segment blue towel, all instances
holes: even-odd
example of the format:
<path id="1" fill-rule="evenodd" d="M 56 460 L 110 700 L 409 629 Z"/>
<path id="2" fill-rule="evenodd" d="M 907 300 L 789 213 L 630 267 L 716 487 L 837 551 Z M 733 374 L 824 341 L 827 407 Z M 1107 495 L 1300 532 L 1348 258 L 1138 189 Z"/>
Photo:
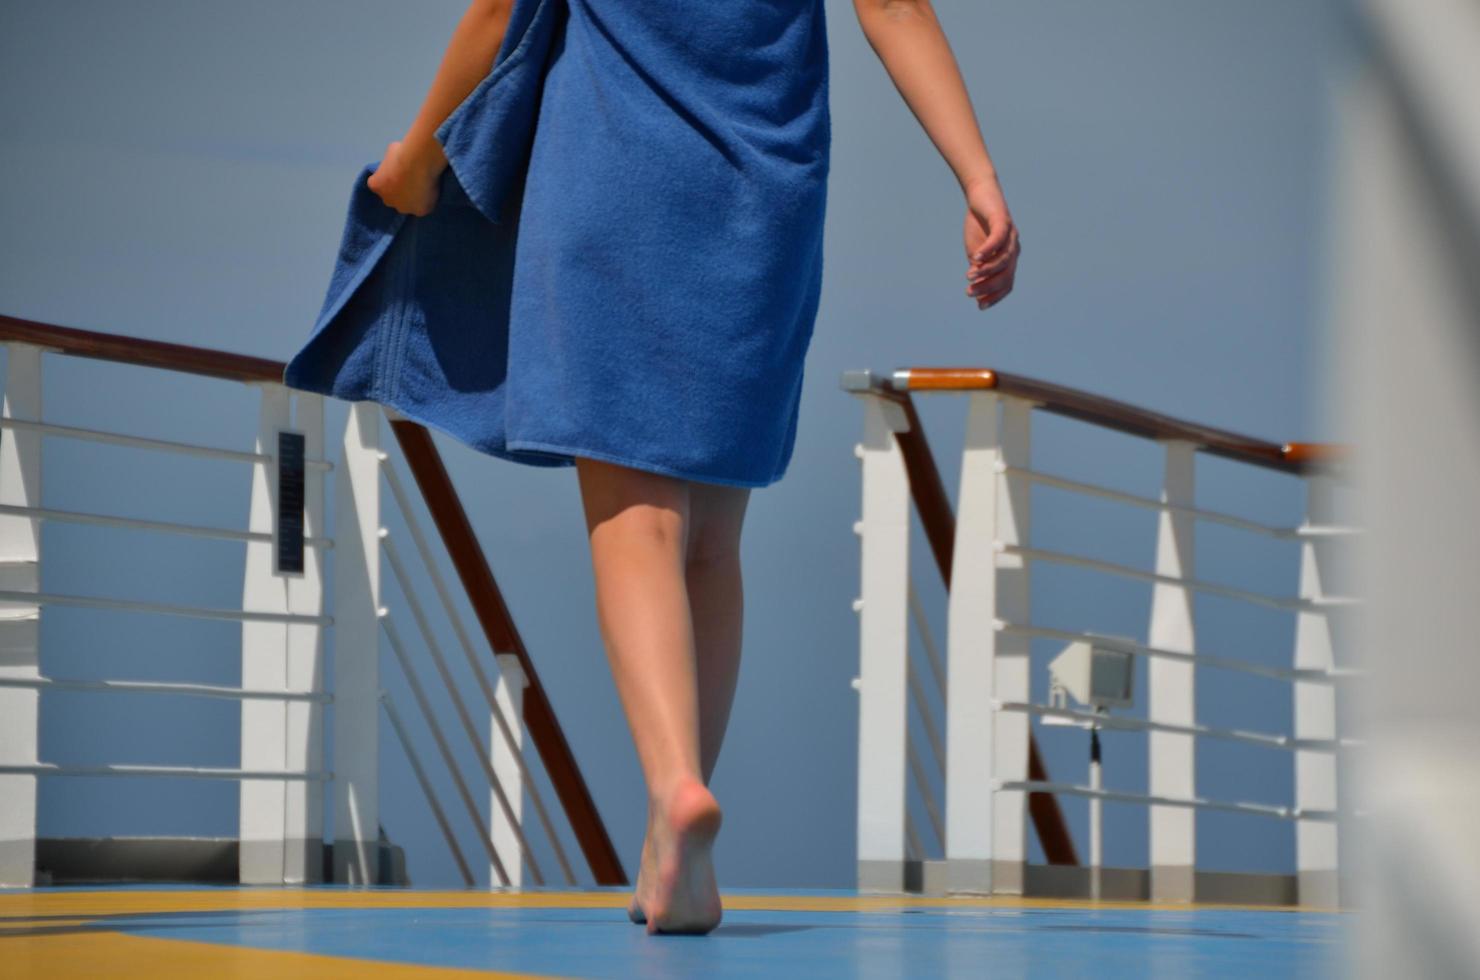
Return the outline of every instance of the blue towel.
<path id="1" fill-rule="evenodd" d="M 365 183 L 378 164 L 365 166 L 356 180 L 329 290 L 310 338 L 285 367 L 284 384 L 349 400 L 374 400 L 491 455 L 531 465 L 569 466 L 581 455 L 693 480 L 759 488 L 781 479 L 793 454 L 805 360 L 819 302 L 830 135 L 827 46 L 822 0 L 684 6 L 652 0 L 593 7 L 585 0 L 516 0 L 492 71 L 435 132 L 448 158 L 434 211 L 422 217 L 403 215 L 384 205 Z"/>

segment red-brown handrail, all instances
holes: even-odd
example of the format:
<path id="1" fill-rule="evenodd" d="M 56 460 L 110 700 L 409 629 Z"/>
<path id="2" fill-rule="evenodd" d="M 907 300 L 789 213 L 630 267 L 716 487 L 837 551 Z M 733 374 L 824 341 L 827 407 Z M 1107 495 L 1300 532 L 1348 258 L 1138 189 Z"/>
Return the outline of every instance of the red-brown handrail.
<path id="1" fill-rule="evenodd" d="M 877 379 L 876 389 L 882 392 L 993 390 L 1035 402 L 1042 410 L 1135 435 L 1156 439 L 1176 439 L 1190 442 L 1209 453 L 1276 470 L 1300 474 L 1345 461 L 1351 454 L 1347 446 L 1305 443 L 1277 443 L 1175 418 L 1103 396 L 987 368 L 935 367 L 914 367 L 897 370 L 890 380 Z"/>
<path id="2" fill-rule="evenodd" d="M 493 651 L 515 653 L 529 681 L 524 704 L 525 722 L 597 884 L 626 885 L 627 878 L 555 714 L 429 432 L 413 420 L 397 419 L 391 425 Z M 0 314 L 0 341 L 24 343 L 58 353 L 238 381 L 283 383 L 284 362 L 217 350 L 53 325 Z"/>

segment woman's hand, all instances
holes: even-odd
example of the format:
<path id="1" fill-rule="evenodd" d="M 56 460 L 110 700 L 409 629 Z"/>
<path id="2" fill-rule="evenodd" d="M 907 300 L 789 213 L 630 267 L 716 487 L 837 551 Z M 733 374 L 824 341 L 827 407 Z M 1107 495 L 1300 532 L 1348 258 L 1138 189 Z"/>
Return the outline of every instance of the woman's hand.
<path id="1" fill-rule="evenodd" d="M 409 151 L 403 141 L 393 141 L 388 146 L 383 160 L 367 181 L 367 185 L 386 205 L 404 214 L 423 216 L 430 213 L 437 203 L 439 178 L 446 161 L 444 156 L 438 161 L 429 154 L 419 155 Z"/>
<path id="2" fill-rule="evenodd" d="M 977 300 L 978 309 L 984 309 L 1002 300 L 1012 289 L 1021 248 L 1019 237 L 996 178 L 978 181 L 968 189 L 964 234 L 965 248 L 969 264 L 967 295 Z"/>

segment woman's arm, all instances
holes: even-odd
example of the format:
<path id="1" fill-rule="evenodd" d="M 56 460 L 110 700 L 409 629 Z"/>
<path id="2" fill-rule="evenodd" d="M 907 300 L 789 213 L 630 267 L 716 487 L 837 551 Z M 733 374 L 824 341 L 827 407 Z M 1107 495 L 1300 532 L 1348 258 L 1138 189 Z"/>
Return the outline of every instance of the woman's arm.
<path id="1" fill-rule="evenodd" d="M 907 104 L 956 177 L 966 198 L 965 245 L 969 261 L 967 294 L 977 299 L 979 308 L 985 308 L 1005 297 L 1012 287 L 1020 248 L 1017 231 L 1006 205 L 994 166 L 985 146 L 959 69 L 929 0 L 854 0 L 857 15 L 865 36 Z"/>
<path id="2" fill-rule="evenodd" d="M 438 178 L 448 163 L 434 132 L 488 74 L 502 42 L 512 7 L 512 0 L 472 0 L 452 35 L 443 59 L 419 113 L 402 139 L 390 143 L 379 168 L 369 177 L 368 186 L 388 205 L 405 214 L 425 215 L 435 207 Z"/>

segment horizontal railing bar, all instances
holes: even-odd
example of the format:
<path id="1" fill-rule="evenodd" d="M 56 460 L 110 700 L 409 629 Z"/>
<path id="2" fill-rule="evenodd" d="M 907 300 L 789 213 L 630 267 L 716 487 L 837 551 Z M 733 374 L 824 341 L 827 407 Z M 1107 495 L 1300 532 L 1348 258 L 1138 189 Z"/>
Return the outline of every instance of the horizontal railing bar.
<path id="1" fill-rule="evenodd" d="M 1305 524 L 1293 529 L 1292 533 L 1296 538 L 1321 537 L 1358 536 L 1364 534 L 1364 529 L 1359 527 L 1339 525 L 1319 525 Z"/>
<path id="2" fill-rule="evenodd" d="M 992 705 L 998 710 L 1023 713 L 1043 717 L 1054 717 L 1089 723 L 1104 729 L 1132 731 L 1156 731 L 1215 738 L 1290 751 L 1311 749 L 1320 750 L 1353 747 L 1360 744 L 1354 740 L 1300 739 L 1284 735 L 1215 728 L 1201 725 L 1182 725 L 1124 716 L 1118 716 L 1027 702 L 994 700 Z"/>
<path id="3" fill-rule="evenodd" d="M 1100 789 L 1074 784 L 1027 780 L 1021 781 L 994 781 L 993 788 L 1000 791 L 1044 792 L 1100 799 L 1105 801 L 1211 810 L 1259 815 L 1291 820 L 1334 820 L 1336 815 L 1332 811 L 1310 810 L 1255 803 L 1214 801 L 1202 798 L 1178 798 Z"/>
<path id="4" fill-rule="evenodd" d="M 82 596 L 10 590 L 0 590 L 0 602 L 13 602 L 25 604 L 55 605 L 124 610 L 239 622 L 271 622 L 324 625 L 333 625 L 333 616 L 260 611 L 220 609 L 135 600 L 114 599 L 94 596 Z"/>
<path id="5" fill-rule="evenodd" d="M 249 542 L 275 543 L 275 536 L 270 532 L 257 532 L 203 525 L 90 513 L 11 504 L 0 504 L 0 513 L 86 524 L 134 528 Z M 332 539 L 316 536 L 307 536 L 303 539 L 306 546 L 327 549 L 333 546 Z"/>
<path id="6" fill-rule="evenodd" d="M 275 457 L 270 454 L 223 448 L 86 428 L 61 425 L 56 423 L 0 417 L 0 426 L 35 431 L 43 434 L 155 450 L 176 452 L 200 457 L 215 458 L 252 463 L 272 462 Z M 307 469 L 332 470 L 333 464 L 328 459 L 310 458 L 304 461 Z"/>
<path id="7" fill-rule="evenodd" d="M 21 688 L 81 691 L 174 694 L 233 700 L 268 700 L 323 703 L 332 703 L 333 695 L 326 692 L 283 691 L 238 688 L 203 684 L 166 682 L 148 682 L 113 680 L 85 680 L 53 678 L 0 677 L 0 688 Z"/>
<path id="8" fill-rule="evenodd" d="M 9 775 L 19 774 L 77 776 L 150 776 L 240 780 L 327 781 L 333 778 L 329 771 L 278 771 L 207 767 L 143 765 L 123 765 L 81 766 L 38 763 L 28 765 L 0 764 L 0 774 Z"/>
<path id="9" fill-rule="evenodd" d="M 1309 600 L 1274 596 L 1200 580 L 1178 577 L 1147 571 L 1123 564 L 1045 549 L 996 542 L 995 547 L 999 553 L 1015 555 L 1031 560 L 1075 566 L 1144 581 L 1178 586 L 1205 593 L 1288 611 L 1305 612 L 1319 612 L 1328 609 L 1359 605 L 1361 601 L 1345 597 L 1327 597 Z"/>
<path id="10" fill-rule="evenodd" d="M 1276 527 L 1225 513 L 1168 503 L 1157 499 L 1115 490 L 1095 484 L 1065 478 L 1022 467 L 998 464 L 997 471 L 1010 475 L 1018 475 L 1032 482 L 1158 511 L 1184 514 L 1193 518 L 1216 523 L 1278 539 L 1292 539 L 1297 537 L 1296 529 Z"/>
<path id="11" fill-rule="evenodd" d="M 1192 661 L 1198 666 L 1238 672 L 1288 682 L 1332 683 L 1337 679 L 1363 676 L 1359 670 L 1302 670 L 1264 666 L 1239 659 L 1201 653 L 1189 653 L 1118 640 L 1116 647 L 1134 655 L 1187 662 Z M 1089 634 L 1039 626 L 1012 624 L 998 620 L 995 625 L 998 630 L 1015 634 L 1071 642 L 1095 638 Z"/>

